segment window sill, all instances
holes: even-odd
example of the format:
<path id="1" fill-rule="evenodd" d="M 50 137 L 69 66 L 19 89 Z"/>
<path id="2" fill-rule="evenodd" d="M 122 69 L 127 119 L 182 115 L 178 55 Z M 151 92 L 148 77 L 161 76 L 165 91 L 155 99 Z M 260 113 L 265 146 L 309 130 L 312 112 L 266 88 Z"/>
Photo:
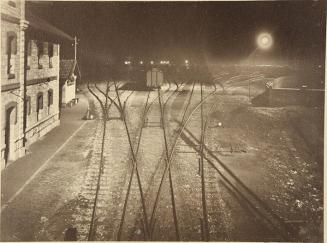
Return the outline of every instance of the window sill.
<path id="1" fill-rule="evenodd" d="M 15 79 L 15 74 L 8 74 L 8 79 Z"/>

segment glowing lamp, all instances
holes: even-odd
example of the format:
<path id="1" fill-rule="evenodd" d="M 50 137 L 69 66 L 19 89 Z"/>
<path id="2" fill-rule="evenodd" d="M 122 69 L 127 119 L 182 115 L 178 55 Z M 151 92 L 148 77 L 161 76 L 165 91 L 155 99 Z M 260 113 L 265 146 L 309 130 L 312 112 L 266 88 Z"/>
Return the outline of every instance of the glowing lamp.
<path id="1" fill-rule="evenodd" d="M 273 40 L 272 36 L 268 33 L 262 33 L 260 34 L 259 34 L 256 41 L 257 41 L 257 44 L 260 49 L 262 49 L 266 50 L 270 48 L 271 48 L 272 44 L 273 44 Z"/>

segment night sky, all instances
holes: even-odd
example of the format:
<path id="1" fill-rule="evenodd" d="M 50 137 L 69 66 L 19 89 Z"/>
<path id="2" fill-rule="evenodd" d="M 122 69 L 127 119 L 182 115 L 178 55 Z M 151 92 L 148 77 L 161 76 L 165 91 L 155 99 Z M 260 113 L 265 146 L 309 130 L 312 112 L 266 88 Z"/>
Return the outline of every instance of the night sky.
<path id="1" fill-rule="evenodd" d="M 275 43 L 269 52 L 272 58 L 285 60 L 306 59 L 318 63 L 323 61 L 325 56 L 325 12 L 323 2 L 316 1 L 232 2 L 69 2 L 65 2 L 39 2 L 27 4 L 27 9 L 73 36 L 77 35 L 80 40 L 79 51 L 79 56 L 83 61 L 117 63 L 129 57 L 135 60 L 153 60 L 168 59 L 178 61 L 186 59 L 199 60 L 206 58 L 225 61 L 237 61 L 248 57 L 256 48 L 255 38 L 257 34 L 264 31 L 272 34 Z M 63 55 L 72 55 L 66 51 Z"/>

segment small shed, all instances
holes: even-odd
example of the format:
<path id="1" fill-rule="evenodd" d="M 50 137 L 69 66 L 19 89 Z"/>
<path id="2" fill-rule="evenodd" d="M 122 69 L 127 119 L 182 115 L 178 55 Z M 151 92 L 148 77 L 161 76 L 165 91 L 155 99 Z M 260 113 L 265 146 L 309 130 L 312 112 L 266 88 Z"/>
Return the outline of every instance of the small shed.
<path id="1" fill-rule="evenodd" d="M 160 69 L 156 68 L 152 68 L 151 70 L 147 71 L 146 79 L 146 83 L 147 87 L 159 87 L 163 84 L 164 80 L 163 77 L 163 73 Z"/>
<path id="2" fill-rule="evenodd" d="M 76 83 L 78 79 L 80 79 L 81 76 L 77 61 L 73 59 L 71 60 L 60 60 L 60 71 L 59 69 L 60 77 L 60 107 L 64 107 L 74 102 L 76 98 Z"/>

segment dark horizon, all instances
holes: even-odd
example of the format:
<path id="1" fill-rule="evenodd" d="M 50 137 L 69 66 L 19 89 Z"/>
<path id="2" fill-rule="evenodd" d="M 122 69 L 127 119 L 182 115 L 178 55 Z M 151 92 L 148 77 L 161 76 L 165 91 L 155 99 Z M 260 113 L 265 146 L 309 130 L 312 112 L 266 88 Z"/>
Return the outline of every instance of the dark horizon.
<path id="1" fill-rule="evenodd" d="M 68 2 L 64 2 L 28 2 L 27 9 L 33 12 L 72 36 L 76 35 L 79 40 L 78 56 L 83 62 L 105 64 L 118 64 L 129 58 L 136 61 L 143 60 L 145 61 L 167 59 L 177 62 L 187 59 L 202 60 L 207 59 L 225 62 L 237 62 L 250 56 L 256 48 L 255 37 L 262 32 L 269 32 L 275 41 L 270 51 L 256 53 L 268 60 L 283 61 L 303 60 L 324 66 L 325 50 L 325 8 L 322 1 L 317 1 L 231 2 Z M 69 43 L 61 54 L 72 57 L 72 48 Z"/>

